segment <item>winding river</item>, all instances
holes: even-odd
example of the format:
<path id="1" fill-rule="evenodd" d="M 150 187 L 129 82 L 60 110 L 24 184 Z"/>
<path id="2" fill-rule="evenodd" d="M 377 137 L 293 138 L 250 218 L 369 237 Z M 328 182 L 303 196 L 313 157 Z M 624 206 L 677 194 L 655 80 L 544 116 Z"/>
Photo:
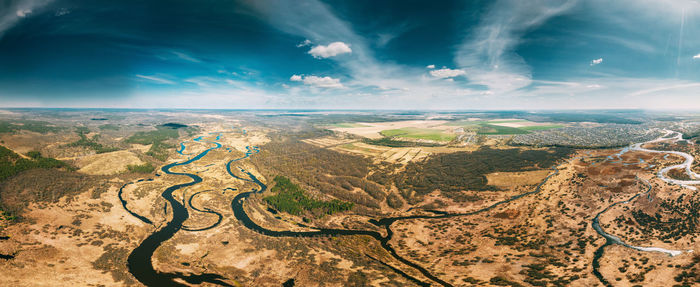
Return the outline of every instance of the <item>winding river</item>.
<path id="1" fill-rule="evenodd" d="M 186 176 L 193 180 L 186 183 L 174 185 L 167 188 L 161 195 L 171 206 L 173 213 L 173 218 L 167 224 L 150 235 L 137 247 L 130 253 L 127 259 L 127 264 L 129 272 L 139 281 L 145 285 L 150 286 L 188 286 L 174 280 L 179 279 L 189 283 L 198 284 L 205 282 L 227 286 L 232 286 L 227 283 L 222 281 L 223 277 L 217 274 L 210 274 L 188 275 L 176 273 L 162 273 L 155 270 L 152 263 L 152 258 L 155 251 L 163 242 L 169 240 L 182 228 L 182 224 L 188 219 L 189 215 L 186 207 L 173 197 L 173 192 L 182 188 L 192 186 L 202 181 L 202 178 L 194 174 L 188 173 L 181 173 L 170 171 L 174 167 L 187 165 L 196 161 L 207 155 L 209 151 L 220 148 L 221 144 L 214 142 L 215 146 L 205 150 L 193 157 L 182 162 L 175 162 L 164 166 L 160 169 L 166 174 L 173 175 Z M 201 136 L 194 141 L 203 141 Z"/>
<path id="2" fill-rule="evenodd" d="M 259 181 L 254 175 L 249 172 L 245 172 L 249 179 L 244 179 L 259 184 L 259 189 L 253 191 L 240 193 L 232 201 L 231 206 L 235 217 L 247 228 L 267 236 L 278 237 L 302 237 L 335 236 L 364 235 L 369 236 L 379 241 L 383 249 L 384 249 L 396 259 L 404 264 L 413 268 L 432 281 L 443 286 L 452 286 L 451 284 L 431 274 L 428 270 L 417 264 L 400 256 L 389 242 L 392 239 L 393 233 L 391 226 L 394 222 L 401 220 L 418 219 L 435 219 L 474 215 L 480 213 L 491 210 L 498 206 L 538 192 L 540 191 L 542 186 L 553 176 L 558 173 L 557 167 L 553 167 L 554 172 L 551 174 L 532 191 L 517 195 L 478 210 L 466 213 L 454 213 L 438 212 L 438 215 L 419 215 L 396 217 L 383 218 L 379 220 L 370 220 L 370 223 L 382 227 L 386 230 L 386 237 L 377 231 L 362 230 L 338 229 L 314 228 L 314 231 L 276 231 L 265 228 L 255 223 L 246 213 L 243 207 L 244 202 L 251 194 L 264 192 L 267 186 Z M 423 282 L 401 271 L 402 272 L 396 272 L 421 286 L 431 286 L 431 283 Z M 229 173 L 234 177 L 239 179 L 243 179 L 230 171 L 231 161 L 227 165 Z M 380 263 L 396 271 L 398 269 L 380 261 Z"/>
<path id="3" fill-rule="evenodd" d="M 228 161 L 226 165 L 227 172 L 234 178 L 254 183 L 259 187 L 251 191 L 239 193 L 232 199 L 231 206 L 234 216 L 243 226 L 260 234 L 273 237 L 317 237 L 362 235 L 371 237 L 378 241 L 383 248 L 398 261 L 414 269 L 433 282 L 443 286 L 452 286 L 451 284 L 435 276 L 422 266 L 400 256 L 389 242 L 393 236 L 392 224 L 400 220 L 423 219 L 435 219 L 474 215 L 491 210 L 501 205 L 538 192 L 547 181 L 558 172 L 557 167 L 553 167 L 553 172 L 533 190 L 507 199 L 475 211 L 464 213 L 433 212 L 436 215 L 418 215 L 382 218 L 378 220 L 370 220 L 371 223 L 386 230 L 386 236 L 374 230 L 363 230 L 316 228 L 311 231 L 277 231 L 264 228 L 253 221 L 246 213 L 243 206 L 245 201 L 251 194 L 264 192 L 268 187 L 251 173 L 239 167 L 239 169 L 246 177 L 239 176 L 233 169 L 233 163 L 243 160 L 260 151 L 257 146 L 247 146 L 245 156 Z M 178 278 L 189 283 L 199 283 L 206 282 L 225 286 L 229 286 L 222 276 L 214 274 L 189 275 L 157 272 L 153 267 L 151 258 L 156 249 L 164 242 L 173 237 L 175 233 L 182 229 L 189 230 L 182 225 L 188 218 L 189 214 L 184 204 L 173 198 L 172 193 L 179 189 L 197 184 L 203 180 L 195 174 L 171 172 L 171 168 L 192 163 L 202 158 L 210 151 L 222 147 L 218 142 L 210 142 L 216 145 L 185 161 L 168 164 L 161 169 L 166 174 L 191 177 L 192 181 L 184 184 L 180 184 L 169 187 L 161 195 L 170 204 L 173 211 L 173 218 L 166 226 L 156 231 L 146 238 L 128 257 L 128 263 L 129 271 L 141 282 L 149 286 L 183 286 L 174 279 Z M 402 271 L 398 268 L 367 255 L 370 258 L 391 269 L 411 281 L 421 286 L 431 286 L 432 282 L 424 282 Z M 129 210 L 121 194 L 123 187 L 118 194 L 125 209 L 131 214 L 145 222 L 150 223 L 148 219 Z M 191 195 L 188 203 L 192 209 L 201 212 L 216 213 L 208 209 L 198 209 L 191 205 L 192 198 L 201 192 Z M 201 229 L 188 229 L 192 231 L 209 229 L 218 225 L 221 221 L 221 214 L 215 213 L 220 217 L 214 225 Z M 186 147 L 182 144 L 178 153 L 183 153 Z M 202 136 L 193 140 L 199 142 L 204 141 Z M 220 138 L 220 133 L 216 140 Z"/>
<path id="4" fill-rule="evenodd" d="M 691 252 L 694 250 L 673 250 L 657 247 L 649 247 L 635 246 L 625 243 L 618 237 L 604 231 L 600 225 L 599 220 L 600 216 L 608 211 L 617 205 L 629 203 L 642 195 L 647 194 L 652 190 L 652 185 L 647 181 L 637 178 L 648 186 L 646 190 L 633 196 L 629 199 L 613 203 L 597 214 L 592 221 L 592 226 L 595 231 L 606 239 L 606 243 L 597 249 L 594 253 L 592 264 L 594 276 L 605 286 L 613 286 L 604 277 L 600 271 L 600 260 L 604 254 L 604 251 L 606 247 L 614 244 L 644 252 L 658 252 L 666 254 L 673 257 L 681 254 L 685 252 Z M 662 169 L 656 174 L 660 179 L 668 183 L 679 185 L 692 190 L 698 189 L 690 184 L 700 184 L 700 180 L 678 180 L 666 177 L 666 174 L 673 169 L 684 169 L 688 176 L 692 178 L 700 178 L 700 176 L 692 171 L 692 164 L 694 161 L 694 157 L 686 153 L 675 151 L 662 151 L 643 148 L 643 145 L 648 144 L 665 141 L 683 141 L 681 133 L 668 130 L 662 130 L 666 133 L 658 138 L 650 141 L 634 144 L 623 149 L 615 155 L 621 163 L 622 159 L 621 156 L 630 151 L 636 151 L 667 154 L 664 157 L 665 161 L 669 154 L 679 155 L 686 160 L 681 164 L 673 165 Z M 612 160 L 612 157 L 607 158 Z M 675 135 L 671 137 L 668 136 Z"/>
<path id="5" fill-rule="evenodd" d="M 226 163 L 226 169 L 229 175 L 240 180 L 255 183 L 258 187 L 250 191 L 237 194 L 231 202 L 231 208 L 235 217 L 243 226 L 260 234 L 273 237 L 305 237 L 362 235 L 371 237 L 378 241 L 382 247 L 398 261 L 420 273 L 432 282 L 425 282 L 410 275 L 398 268 L 367 255 L 371 259 L 375 260 L 393 270 L 398 274 L 421 286 L 431 286 L 433 282 L 443 286 L 453 286 L 432 274 L 422 266 L 400 256 L 389 242 L 393 238 L 392 224 L 401 220 L 424 219 L 435 219 L 474 215 L 485 212 L 512 201 L 540 192 L 542 187 L 550 178 L 558 173 L 558 166 L 553 167 L 553 172 L 531 191 L 511 197 L 475 211 L 460 213 L 434 212 L 434 215 L 419 215 L 392 217 L 370 220 L 369 222 L 385 230 L 387 235 L 371 230 L 313 228 L 309 231 L 282 231 L 270 230 L 255 223 L 246 213 L 244 207 L 245 200 L 252 194 L 264 192 L 268 187 L 252 173 L 240 168 L 234 173 L 233 164 L 261 151 L 255 146 L 247 146 L 245 156 L 231 160 Z M 152 257 L 156 249 L 164 242 L 173 237 L 175 233 L 182 229 L 191 231 L 206 230 L 218 226 L 222 220 L 222 214 L 207 208 L 200 209 L 192 206 L 192 199 L 204 190 L 191 195 L 187 203 L 194 211 L 215 214 L 218 218 L 217 222 L 210 226 L 196 229 L 182 226 L 189 216 L 183 197 L 182 203 L 175 199 L 172 194 L 176 190 L 200 183 L 203 179 L 195 174 L 172 172 L 173 167 L 188 165 L 199 160 L 212 150 L 223 147 L 220 143 L 213 141 L 205 141 L 202 135 L 192 141 L 216 144 L 185 161 L 168 164 L 161 169 L 165 174 L 189 177 L 193 181 L 168 187 L 161 195 L 170 205 L 173 212 L 173 218 L 167 224 L 150 235 L 130 254 L 127 261 L 129 270 L 137 280 L 148 286 L 186 286 L 176 281 L 177 279 L 196 284 L 205 282 L 225 286 L 230 286 L 221 275 L 213 274 L 188 275 L 177 273 L 163 273 L 155 270 L 152 263 Z M 663 252 L 675 257 L 683 251 L 668 250 L 660 248 L 632 246 L 623 242 L 620 238 L 607 233 L 600 227 L 599 216 L 617 205 L 627 203 L 650 191 L 651 185 L 645 182 L 650 188 L 624 201 L 616 202 L 596 215 L 592 223 L 593 228 L 606 239 L 606 244 L 596 250 L 594 257 L 594 273 L 604 284 L 608 284 L 596 268 L 599 264 L 598 260 L 603 254 L 605 246 L 616 244 L 642 251 L 654 251 Z M 673 138 L 660 138 L 653 141 L 632 145 L 616 155 L 621 161 L 621 155 L 630 150 L 676 154 L 687 158 L 683 164 L 665 168 L 658 174 L 664 181 L 692 188 L 689 184 L 700 184 L 700 181 L 679 181 L 664 177 L 667 171 L 674 168 L 685 168 L 692 179 L 698 177 L 690 168 L 694 159 L 689 155 L 680 152 L 647 150 L 641 147 L 644 144 L 662 140 L 680 139 L 680 134 Z M 126 210 L 132 215 L 144 222 L 153 225 L 150 220 L 129 210 L 122 196 L 123 187 L 134 182 L 125 184 L 119 191 L 119 198 Z M 186 147 L 182 141 L 178 153 L 183 154 Z M 214 140 L 220 140 L 220 132 Z M 246 177 L 238 175 L 239 170 Z"/>

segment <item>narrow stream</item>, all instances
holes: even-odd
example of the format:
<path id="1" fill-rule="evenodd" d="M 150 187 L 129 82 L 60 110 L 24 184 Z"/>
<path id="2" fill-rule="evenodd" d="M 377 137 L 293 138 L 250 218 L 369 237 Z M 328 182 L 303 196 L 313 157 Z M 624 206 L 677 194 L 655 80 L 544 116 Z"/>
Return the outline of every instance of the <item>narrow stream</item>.
<path id="1" fill-rule="evenodd" d="M 649 194 L 652 189 L 652 185 L 648 182 L 637 178 L 648 186 L 647 190 L 637 194 L 626 200 L 615 202 L 598 213 L 592 221 L 592 226 L 595 231 L 606 239 L 606 243 L 600 247 L 595 251 L 592 264 L 594 276 L 605 286 L 613 286 L 604 277 L 600 271 L 600 260 L 604 254 L 605 247 L 615 244 L 643 252 L 661 252 L 673 257 L 681 254 L 685 252 L 692 252 L 692 250 L 673 250 L 657 247 L 646 247 L 630 245 L 624 242 L 618 237 L 604 231 L 601 227 L 599 221 L 599 217 L 617 205 L 629 203 L 642 195 Z M 684 163 L 667 167 L 660 170 L 657 174 L 659 178 L 668 183 L 679 185 L 689 189 L 698 190 L 693 186 L 689 184 L 700 184 L 700 180 L 693 180 L 687 181 L 677 180 L 666 177 L 666 173 L 672 169 L 680 168 L 684 169 L 691 178 L 699 178 L 699 176 L 691 170 L 694 159 L 691 155 L 682 152 L 650 150 L 642 147 L 643 145 L 653 143 L 670 140 L 677 141 L 683 140 L 681 132 L 676 132 L 664 130 L 666 133 L 662 136 L 653 140 L 641 143 L 634 144 L 622 149 L 616 156 L 621 163 L 622 159 L 621 156 L 630 151 L 636 151 L 656 153 L 665 153 L 664 159 L 667 160 L 668 154 L 675 154 L 685 158 Z M 672 137 L 668 136 L 675 135 Z"/>

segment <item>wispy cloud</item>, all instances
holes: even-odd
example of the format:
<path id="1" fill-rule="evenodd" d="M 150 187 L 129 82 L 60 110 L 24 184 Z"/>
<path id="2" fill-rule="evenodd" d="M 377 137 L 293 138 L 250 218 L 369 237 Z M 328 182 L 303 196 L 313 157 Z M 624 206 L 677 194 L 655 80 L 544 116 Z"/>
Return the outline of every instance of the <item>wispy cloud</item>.
<path id="1" fill-rule="evenodd" d="M 602 63 L 603 62 L 603 58 L 599 58 L 597 59 L 591 60 L 589 65 L 592 66 L 594 66 Z"/>
<path id="2" fill-rule="evenodd" d="M 171 53 L 181 60 L 183 60 L 195 63 L 199 63 L 202 61 L 198 59 L 183 52 L 177 51 L 171 51 Z"/>
<path id="3" fill-rule="evenodd" d="M 435 69 L 435 65 L 433 64 L 429 65 L 427 65 L 426 68 L 429 69 Z"/>
<path id="4" fill-rule="evenodd" d="M 304 41 L 296 45 L 298 46 L 295 46 L 299 48 L 311 45 L 312 43 L 309 39 L 305 39 Z"/>
<path id="5" fill-rule="evenodd" d="M 669 84 L 664 84 L 654 87 L 636 91 L 629 94 L 629 96 L 635 96 L 633 97 L 650 94 L 655 95 L 662 95 L 664 94 L 659 92 L 666 92 L 674 90 L 684 90 L 684 89 L 700 87 L 700 83 L 673 83 Z"/>
<path id="6" fill-rule="evenodd" d="M 147 80 L 161 84 L 168 84 L 172 85 L 176 83 L 175 82 L 161 77 L 150 75 L 144 75 L 136 74 L 135 76 L 138 78 Z"/>
<path id="7" fill-rule="evenodd" d="M 507 93 L 527 86 L 531 84 L 531 69 L 523 59 L 514 52 L 520 43 L 523 34 L 541 25 L 553 17 L 561 14 L 574 7 L 577 1 L 532 1 L 502 0 L 494 3 L 489 11 L 483 18 L 479 26 L 469 33 L 465 34 L 464 41 L 456 53 L 456 61 L 467 73 L 467 77 L 474 83 L 486 86 L 491 90 L 499 94 Z"/>
<path id="8" fill-rule="evenodd" d="M 700 54 L 698 54 L 694 56 L 693 55 L 693 59 L 700 59 Z"/>

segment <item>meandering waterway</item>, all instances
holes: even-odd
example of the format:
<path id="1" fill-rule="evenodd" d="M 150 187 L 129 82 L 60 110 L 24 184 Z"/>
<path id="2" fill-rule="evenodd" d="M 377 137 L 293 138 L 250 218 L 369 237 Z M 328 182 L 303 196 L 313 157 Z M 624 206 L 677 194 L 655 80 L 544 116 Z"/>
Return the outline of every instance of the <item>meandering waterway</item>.
<path id="1" fill-rule="evenodd" d="M 264 228 L 253 221 L 244 210 L 245 199 L 254 193 L 261 193 L 268 189 L 266 185 L 250 172 L 240 168 L 234 173 L 233 164 L 261 151 L 255 146 L 247 146 L 245 155 L 226 162 L 226 169 L 229 175 L 236 179 L 255 183 L 258 187 L 250 191 L 237 194 L 231 202 L 231 208 L 236 219 L 245 227 L 265 236 L 278 237 L 359 236 L 368 236 L 377 240 L 384 249 L 398 261 L 420 273 L 431 282 L 425 282 L 410 275 L 401 269 L 371 257 L 418 285 L 429 286 L 435 283 L 444 286 L 452 286 L 451 284 L 439 278 L 423 267 L 399 255 L 389 242 L 393 238 L 392 224 L 401 220 L 434 219 L 473 215 L 485 212 L 512 201 L 540 192 L 543 185 L 553 176 L 558 173 L 558 167 L 553 167 L 553 172 L 531 191 L 511 197 L 475 211 L 460 213 L 437 212 L 433 215 L 419 215 L 391 217 L 370 220 L 371 223 L 386 230 L 385 234 L 372 230 L 313 228 L 309 231 L 281 231 Z M 217 222 L 211 226 L 195 229 L 190 229 L 182 225 L 190 217 L 184 202 L 180 202 L 173 197 L 173 191 L 200 183 L 203 179 L 196 174 L 171 172 L 172 167 L 188 165 L 199 160 L 209 152 L 222 146 L 218 141 L 223 134 L 219 133 L 214 141 L 205 141 L 202 136 L 192 140 L 196 142 L 206 142 L 216 144 L 185 161 L 168 164 L 161 169 L 165 174 L 189 177 L 193 181 L 168 187 L 161 195 L 170 204 L 174 216 L 167 224 L 150 235 L 128 256 L 129 271 L 141 282 L 149 286 L 185 286 L 174 280 L 179 278 L 189 283 L 200 283 L 205 282 L 226 286 L 225 278 L 216 274 L 187 275 L 176 273 L 162 273 L 155 270 L 152 264 L 152 256 L 156 249 L 181 229 L 188 229 L 192 231 L 210 229 L 220 225 L 223 215 L 208 208 L 198 209 L 192 205 L 192 199 L 203 191 L 190 195 L 188 204 L 195 211 L 214 214 L 218 216 Z M 687 159 L 684 163 L 662 169 L 657 175 L 664 181 L 692 188 L 691 184 L 700 184 L 700 180 L 682 181 L 668 178 L 664 175 L 671 169 L 683 167 L 691 178 L 700 178 L 692 169 L 693 157 L 682 152 L 649 150 L 641 147 L 645 144 L 665 140 L 680 140 L 683 135 L 679 134 L 672 138 L 662 137 L 652 141 L 636 144 L 622 150 L 616 157 L 621 160 L 622 155 L 631 150 L 660 153 L 676 154 Z M 606 239 L 606 244 L 595 251 L 595 257 L 600 258 L 606 246 L 616 244 L 642 251 L 652 251 L 663 252 L 672 256 L 679 255 L 683 251 L 667 250 L 662 248 L 633 246 L 625 243 L 619 238 L 605 232 L 599 225 L 599 216 L 619 204 L 628 203 L 651 190 L 651 184 L 648 189 L 624 201 L 614 203 L 596 215 L 592 223 L 593 228 Z M 150 220 L 129 210 L 122 194 L 124 186 L 119 190 L 119 198 L 126 210 L 132 215 L 146 223 L 153 224 Z M 594 259 L 594 273 L 602 282 L 606 282 L 595 266 L 600 264 Z M 186 147 L 182 141 L 178 153 L 184 154 Z M 246 176 L 238 175 L 239 171 Z M 665 136 L 671 135 L 670 130 Z"/>
<path id="2" fill-rule="evenodd" d="M 634 246 L 624 242 L 623 240 L 616 236 L 605 232 L 600 225 L 599 220 L 600 216 L 608 211 L 617 205 L 630 203 L 642 195 L 647 194 L 652 191 L 652 185 L 647 181 L 637 178 L 647 186 L 646 190 L 633 196 L 626 200 L 616 202 L 610 205 L 596 215 L 592 221 L 592 226 L 595 231 L 606 239 L 606 243 L 600 247 L 594 252 L 594 256 L 592 264 L 594 276 L 605 286 L 613 286 L 604 277 L 600 271 L 600 260 L 604 254 L 605 248 L 611 245 L 618 245 L 644 252 L 658 252 L 666 254 L 670 256 L 677 256 L 686 252 L 691 252 L 694 250 L 673 250 L 657 247 L 652 247 Z M 684 169 L 688 176 L 692 178 L 700 178 L 700 176 L 692 171 L 692 164 L 694 161 L 694 157 L 684 152 L 672 151 L 663 151 L 647 149 L 643 147 L 643 145 L 666 141 L 682 141 L 682 133 L 668 130 L 664 130 L 665 134 L 657 139 L 641 143 L 637 143 L 623 149 L 615 155 L 621 163 L 622 159 L 621 156 L 630 151 L 635 151 L 666 154 L 664 160 L 670 154 L 678 155 L 686 159 L 682 164 L 674 165 L 661 169 L 657 174 L 660 179 L 668 183 L 679 185 L 692 190 L 698 190 L 691 184 L 700 184 L 700 180 L 678 180 L 666 177 L 666 174 L 673 169 Z"/>

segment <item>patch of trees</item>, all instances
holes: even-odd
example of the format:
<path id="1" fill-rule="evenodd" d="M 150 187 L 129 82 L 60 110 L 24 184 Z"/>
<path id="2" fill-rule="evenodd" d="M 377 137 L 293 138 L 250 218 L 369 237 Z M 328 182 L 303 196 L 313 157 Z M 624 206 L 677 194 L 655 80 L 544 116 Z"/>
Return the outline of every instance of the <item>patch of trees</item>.
<path id="1" fill-rule="evenodd" d="M 44 158 L 39 151 L 31 151 L 27 153 L 29 159 L 21 157 L 17 154 L 3 146 L 0 146 L 0 182 L 23 171 L 38 168 L 70 168 L 67 164 L 61 161 L 51 158 Z"/>
<path id="2" fill-rule="evenodd" d="M 146 164 L 136 165 L 129 165 L 128 164 L 127 169 L 129 172 L 138 173 L 150 173 L 154 171 L 155 169 L 155 167 L 150 163 L 144 163 Z"/>
<path id="3" fill-rule="evenodd" d="M 105 125 L 100 125 L 98 128 L 101 130 L 105 131 L 106 130 L 112 130 L 116 131 L 120 129 L 121 128 L 117 125 L 113 124 L 103 124 Z"/>
<path id="4" fill-rule="evenodd" d="M 22 172 L 6 180 L 0 184 L 0 209 L 1 209 L 16 215 L 21 215 L 23 209 L 31 203 L 55 202 L 64 197 L 78 194 L 97 186 L 101 185 L 100 181 L 96 180 L 96 177 L 57 169 L 36 168 Z"/>
<path id="5" fill-rule="evenodd" d="M 62 128 L 54 126 L 50 123 L 41 121 L 21 120 L 11 122 L 7 121 L 0 121 L 0 133 L 7 133 L 16 132 L 21 130 L 25 130 L 44 134 L 50 132 L 55 132 L 60 130 Z"/>
<path id="6" fill-rule="evenodd" d="M 682 270 L 678 275 L 674 276 L 674 281 L 680 283 L 673 286 L 678 286 L 682 287 L 689 286 L 695 286 L 700 284 L 700 255 L 694 255 L 692 261 L 687 264 L 682 266 L 676 265 L 677 268 Z"/>
<path id="7" fill-rule="evenodd" d="M 495 149 L 484 147 L 473 152 L 460 152 L 435 155 L 422 163 L 411 163 L 406 166 L 405 172 L 394 175 L 394 181 L 399 190 L 415 190 L 420 196 L 438 189 L 449 197 L 451 192 L 454 197 L 458 197 L 459 192 L 467 190 L 483 190 L 492 189 L 487 183 L 486 174 L 497 172 L 511 172 L 531 170 L 552 167 L 558 160 L 568 157 L 574 150 L 570 148 L 558 147 L 542 150 Z"/>
<path id="8" fill-rule="evenodd" d="M 185 128 L 189 126 L 188 125 L 177 123 L 166 123 L 160 126 L 173 129 Z"/>
<path id="9" fill-rule="evenodd" d="M 165 126 L 158 126 L 155 131 L 146 131 L 138 132 L 126 139 L 126 143 L 134 144 L 151 145 L 150 149 L 144 154 L 146 154 L 162 161 L 166 160 L 168 156 L 168 149 L 176 147 L 175 145 L 167 142 L 166 141 L 173 139 L 177 139 L 179 136 L 178 129 Z"/>
<path id="10" fill-rule="evenodd" d="M 700 129 L 696 130 L 690 132 L 687 132 L 682 135 L 682 138 L 688 140 L 693 138 L 700 137 Z"/>
<path id="11" fill-rule="evenodd" d="M 0 183 L 25 171 L 35 169 L 49 169 L 60 168 L 73 169 L 65 163 L 56 159 L 43 157 L 39 151 L 31 151 L 27 153 L 29 159 L 21 157 L 17 154 L 3 146 L 0 146 Z M 4 182 L 0 187 L 0 219 L 13 220 L 21 208 L 10 202 L 18 201 L 24 205 L 34 201 L 31 197 L 16 196 L 23 190 L 18 190 L 10 184 Z M 23 179 L 32 184 L 36 179 L 30 177 Z"/>
<path id="12" fill-rule="evenodd" d="M 632 211 L 632 215 L 638 224 L 637 226 L 644 231 L 641 233 L 653 232 L 655 231 L 659 233 L 659 239 L 664 240 L 672 239 L 677 240 L 684 236 L 689 235 L 696 234 L 698 222 L 698 210 L 696 205 L 695 213 L 666 218 L 660 213 L 656 213 L 652 216 L 642 211 Z"/>
<path id="13" fill-rule="evenodd" d="M 664 200 L 659 203 L 657 212 L 652 215 L 640 210 L 636 210 L 632 211 L 632 216 L 638 224 L 635 226 L 641 229 L 642 233 L 647 234 L 659 233 L 658 238 L 665 241 L 672 240 L 678 240 L 682 237 L 690 235 L 692 236 L 697 234 L 700 218 L 700 200 L 696 195 L 688 196 L 682 194 L 677 198 Z"/>
<path id="14" fill-rule="evenodd" d="M 523 285 L 517 282 L 513 281 L 501 276 L 495 276 L 497 277 L 492 277 L 489 281 L 491 285 L 498 286 L 504 286 L 519 287 L 523 287 Z"/>
<path id="15" fill-rule="evenodd" d="M 385 198 L 386 194 L 382 185 L 367 179 L 372 164 L 370 160 L 360 156 L 352 155 L 321 148 L 291 138 L 275 139 L 261 148 L 260 153 L 250 158 L 255 165 L 267 175 L 282 174 L 297 181 L 305 188 L 318 191 L 323 194 L 330 195 L 336 198 L 371 208 L 379 208 L 379 202 Z"/>
<path id="16" fill-rule="evenodd" d="M 273 137 L 272 141 L 261 148 L 261 152 L 251 159 L 256 166 L 267 174 L 283 174 L 300 182 L 304 187 L 367 207 L 378 208 L 381 201 L 386 200 L 390 206 L 397 208 L 403 205 L 402 200 L 395 198 L 387 198 L 387 189 L 393 185 L 399 189 L 399 194 L 410 203 L 419 201 L 422 196 L 435 190 L 441 190 L 444 195 L 456 201 L 473 201 L 481 199 L 478 195 L 464 193 L 467 189 L 476 191 L 494 189 L 487 184 L 486 174 L 496 172 L 524 171 L 551 167 L 558 161 L 569 156 L 574 150 L 566 147 L 556 147 L 543 150 L 497 149 L 483 148 L 473 152 L 461 152 L 435 155 L 421 163 L 409 163 L 403 172 L 395 173 L 396 165 L 375 165 L 367 158 L 317 147 L 288 137 Z"/>
<path id="17" fill-rule="evenodd" d="M 681 180 L 693 180 L 685 171 L 685 169 L 679 169 L 672 169 L 668 171 L 667 175 L 671 178 Z"/>
<path id="18" fill-rule="evenodd" d="M 90 132 L 86 127 L 78 127 L 76 132 L 77 132 L 80 138 L 78 141 L 68 144 L 68 146 L 73 147 L 83 147 L 87 148 L 92 149 L 98 154 L 102 153 L 111 152 L 119 150 L 118 148 L 114 147 L 106 147 L 98 142 L 99 134 L 95 134 L 92 138 L 88 138 L 86 134 Z"/>
<path id="19" fill-rule="evenodd" d="M 621 113 L 612 114 L 602 113 L 585 113 L 578 112 L 574 113 L 561 113 L 539 114 L 533 117 L 525 117 L 528 119 L 536 121 L 538 120 L 537 117 L 544 117 L 544 121 L 563 122 L 591 122 L 604 123 L 627 124 L 641 124 L 641 121 L 620 116 Z"/>
<path id="20" fill-rule="evenodd" d="M 392 192 L 387 197 L 387 204 L 391 207 L 395 209 L 399 209 L 399 208 L 403 207 L 403 201 L 401 197 L 397 194 Z"/>
<path id="21" fill-rule="evenodd" d="M 122 282 L 126 285 L 135 285 L 136 283 L 133 278 L 128 272 L 127 267 L 127 257 L 130 252 L 131 251 L 123 247 L 119 247 L 117 244 L 113 243 L 103 247 L 104 252 L 97 260 L 92 263 L 93 267 L 104 272 L 110 272 L 111 275 L 115 282 Z"/>
<path id="22" fill-rule="evenodd" d="M 345 202 L 335 199 L 328 201 L 319 200 L 309 197 L 304 190 L 296 184 L 292 183 L 288 178 L 281 176 L 274 177 L 274 185 L 271 190 L 275 195 L 265 197 L 263 200 L 268 204 L 274 207 L 276 210 L 295 215 L 300 215 L 309 212 L 317 216 L 327 214 L 329 215 L 335 213 L 349 210 L 353 207 L 353 203 Z"/>

